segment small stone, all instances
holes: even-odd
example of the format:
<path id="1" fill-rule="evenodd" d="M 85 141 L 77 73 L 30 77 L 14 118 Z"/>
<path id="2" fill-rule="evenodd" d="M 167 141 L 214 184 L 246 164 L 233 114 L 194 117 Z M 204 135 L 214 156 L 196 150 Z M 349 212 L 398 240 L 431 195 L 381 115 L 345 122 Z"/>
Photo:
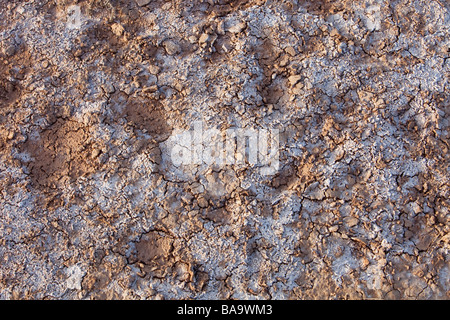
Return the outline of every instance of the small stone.
<path id="1" fill-rule="evenodd" d="M 22 6 L 20 6 L 16 9 L 17 13 L 18 13 L 22 15 L 24 14 L 25 10 Z"/>
<path id="2" fill-rule="evenodd" d="M 301 76 L 299 75 L 292 75 L 294 76 L 290 76 L 288 79 L 290 86 L 292 87 L 298 83 L 301 79 Z"/>
<path id="3" fill-rule="evenodd" d="M 141 88 L 142 86 L 140 82 L 138 81 L 133 81 L 132 84 L 134 88 Z"/>
<path id="4" fill-rule="evenodd" d="M 339 36 L 339 31 L 335 28 L 333 28 L 330 32 L 330 36 L 334 37 Z"/>
<path id="5" fill-rule="evenodd" d="M 242 32 L 246 27 L 247 26 L 245 22 L 232 19 L 233 20 L 229 20 L 226 24 L 226 31 L 237 34 L 238 33 Z"/>
<path id="6" fill-rule="evenodd" d="M 223 20 L 219 22 L 217 26 L 217 30 L 216 30 L 219 35 L 224 35 L 225 33 L 225 25 Z"/>
<path id="7" fill-rule="evenodd" d="M 279 65 L 281 66 L 279 67 L 284 67 L 288 65 L 289 61 L 289 57 L 288 55 L 284 55 L 280 61 Z"/>
<path id="8" fill-rule="evenodd" d="M 361 181 L 367 182 L 371 176 L 372 173 L 370 169 L 367 169 L 361 173 L 360 178 L 363 180 Z"/>
<path id="9" fill-rule="evenodd" d="M 179 92 L 181 92 L 183 89 L 184 88 L 182 84 L 178 82 L 176 84 L 175 82 L 174 88 Z"/>
<path id="10" fill-rule="evenodd" d="M 158 91 L 158 89 L 157 85 L 154 85 L 144 88 L 142 92 L 145 93 L 153 93 L 157 91 Z"/>
<path id="11" fill-rule="evenodd" d="M 198 199 L 198 203 L 201 208 L 205 208 L 208 207 L 208 201 L 203 197 L 199 197 Z"/>
<path id="12" fill-rule="evenodd" d="M 364 256 L 361 260 L 361 268 L 364 270 L 368 268 L 366 267 L 368 267 L 370 263 L 368 259 L 365 257 Z"/>
<path id="13" fill-rule="evenodd" d="M 181 195 L 181 200 L 185 203 L 187 204 L 190 203 L 193 198 L 193 195 L 189 193 L 184 194 L 182 197 Z"/>
<path id="14" fill-rule="evenodd" d="M 191 192 L 194 194 L 199 194 L 204 192 L 205 190 L 204 186 L 201 184 L 197 182 L 194 182 L 190 187 Z"/>
<path id="15" fill-rule="evenodd" d="M 295 56 L 296 54 L 296 53 L 295 49 L 291 46 L 290 46 L 286 48 L 285 51 L 287 53 L 292 56 Z"/>
<path id="16" fill-rule="evenodd" d="M 94 149 L 91 154 L 91 158 L 94 159 L 98 157 L 101 151 L 98 149 Z"/>
<path id="17" fill-rule="evenodd" d="M 161 70 L 160 67 L 154 65 L 150 65 L 149 68 L 149 72 L 153 75 L 155 75 L 159 74 Z"/>
<path id="18" fill-rule="evenodd" d="M 411 211 L 416 215 L 422 212 L 422 210 L 418 203 L 416 202 L 411 202 L 410 205 Z"/>
<path id="19" fill-rule="evenodd" d="M 309 194 L 310 198 L 314 200 L 319 200 L 319 201 L 323 199 L 325 196 L 325 192 L 323 190 L 319 190 L 319 189 L 314 191 Z"/>
<path id="20" fill-rule="evenodd" d="M 128 86 L 123 90 L 128 96 L 132 94 L 135 90 L 135 87 L 133 85 L 129 85 L 131 86 Z"/>
<path id="21" fill-rule="evenodd" d="M 196 25 L 195 25 L 192 30 L 193 34 L 198 37 L 198 36 L 202 30 L 200 26 Z"/>
<path id="22" fill-rule="evenodd" d="M 151 74 L 151 76 L 150 74 L 146 80 L 144 78 L 142 81 L 145 85 L 146 86 L 152 86 L 157 84 L 158 80 L 157 76 L 153 74 Z M 155 71 L 160 71 L 158 70 L 152 70 Z"/>
<path id="23" fill-rule="evenodd" d="M 74 57 L 78 58 L 82 56 L 83 54 L 83 50 L 80 48 L 79 48 L 75 50 L 73 54 L 74 56 Z"/>
<path id="24" fill-rule="evenodd" d="M 197 38 L 196 37 L 192 35 L 192 36 L 189 37 L 188 40 L 191 44 L 193 44 L 197 42 Z"/>
<path id="25" fill-rule="evenodd" d="M 329 227 L 329 232 L 334 232 L 338 231 L 338 226 L 336 225 L 332 225 L 334 226 Z"/>
<path id="26" fill-rule="evenodd" d="M 116 35 L 118 36 L 122 36 L 125 30 L 123 26 L 121 24 L 115 23 L 111 26 L 111 28 L 112 32 Z"/>
<path id="27" fill-rule="evenodd" d="M 136 2 L 140 7 L 141 5 L 141 7 L 146 5 L 150 3 L 152 1 L 150 0 L 136 0 Z"/>
<path id="28" fill-rule="evenodd" d="M 344 156 L 345 155 L 345 151 L 343 147 L 342 146 L 338 146 L 334 152 L 335 158 L 335 160 L 336 162 L 341 160 Z"/>
<path id="29" fill-rule="evenodd" d="M 199 39 L 199 43 L 202 44 L 207 42 L 209 38 L 209 35 L 207 33 L 203 33 L 200 37 Z"/>
<path id="30" fill-rule="evenodd" d="M 299 83 L 298 82 L 292 90 L 292 93 L 297 95 L 301 93 L 303 88 L 304 88 L 304 84 L 300 82 Z"/>
<path id="31" fill-rule="evenodd" d="M 177 54 L 181 52 L 181 49 L 179 45 L 173 41 L 171 40 L 168 40 L 164 41 L 163 45 L 168 55 L 173 55 Z"/>
<path id="32" fill-rule="evenodd" d="M 111 94 L 115 92 L 115 89 L 113 85 L 109 83 L 105 84 L 102 87 L 106 93 Z"/>
<path id="33" fill-rule="evenodd" d="M 344 218 L 344 222 L 347 227 L 352 227 L 358 224 L 359 220 L 357 218 L 349 216 L 349 217 Z"/>

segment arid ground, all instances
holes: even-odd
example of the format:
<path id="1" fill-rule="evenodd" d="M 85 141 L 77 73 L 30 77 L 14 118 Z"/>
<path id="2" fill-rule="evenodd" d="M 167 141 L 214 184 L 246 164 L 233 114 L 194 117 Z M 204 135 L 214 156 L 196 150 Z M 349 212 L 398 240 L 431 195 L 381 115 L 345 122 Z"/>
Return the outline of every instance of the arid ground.
<path id="1" fill-rule="evenodd" d="M 450 2 L 446 0 L 289 1 L 257 0 L 30 0 L 0 0 L 0 299 L 450 299 L 449 236 L 450 202 Z M 244 153 L 239 161 L 182 163 L 173 162 L 176 132 L 191 132 L 196 122 L 223 133 L 232 128 L 258 133 L 261 144 L 263 132 L 279 132 L 278 141 L 269 149 L 278 153 L 276 172 L 264 173 L 262 162 L 251 160 L 252 139 L 243 141 Z M 198 146 L 200 151 L 208 142 L 206 138 Z M 265 154 L 259 149 L 257 160 Z"/>

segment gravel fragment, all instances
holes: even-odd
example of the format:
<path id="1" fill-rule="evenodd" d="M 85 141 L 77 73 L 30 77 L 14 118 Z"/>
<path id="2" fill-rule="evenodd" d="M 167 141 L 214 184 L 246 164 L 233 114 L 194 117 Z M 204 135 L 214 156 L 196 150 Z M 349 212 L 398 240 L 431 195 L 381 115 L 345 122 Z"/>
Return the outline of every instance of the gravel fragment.
<path id="1" fill-rule="evenodd" d="M 136 2 L 139 6 L 143 7 L 141 6 L 145 6 L 149 4 L 152 0 L 136 0 Z"/>
<path id="2" fill-rule="evenodd" d="M 173 55 L 177 54 L 181 52 L 181 48 L 178 44 L 171 40 L 168 40 L 164 41 L 163 45 L 168 55 Z"/>

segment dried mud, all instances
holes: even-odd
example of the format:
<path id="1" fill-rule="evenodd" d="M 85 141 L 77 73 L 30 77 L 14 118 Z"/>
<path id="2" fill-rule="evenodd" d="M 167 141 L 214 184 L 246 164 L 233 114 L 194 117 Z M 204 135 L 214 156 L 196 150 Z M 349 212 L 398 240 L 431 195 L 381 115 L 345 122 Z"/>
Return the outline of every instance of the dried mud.
<path id="1" fill-rule="evenodd" d="M 182 0 L 0 1 L 0 299 L 450 299 L 449 257 L 450 179 L 449 143 L 450 99 L 450 14 L 447 0 L 346 1 Z M 170 157 L 170 137 L 178 130 L 189 130 L 198 119 L 210 128 L 278 128 L 280 132 L 280 168 L 273 176 L 260 175 L 259 166 L 209 165 L 174 166 Z"/>

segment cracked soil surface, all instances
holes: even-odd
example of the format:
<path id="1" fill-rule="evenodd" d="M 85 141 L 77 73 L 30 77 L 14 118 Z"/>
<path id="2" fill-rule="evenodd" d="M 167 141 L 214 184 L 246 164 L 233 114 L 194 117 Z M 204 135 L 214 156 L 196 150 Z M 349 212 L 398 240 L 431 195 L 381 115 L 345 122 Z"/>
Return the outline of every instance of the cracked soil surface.
<path id="1" fill-rule="evenodd" d="M 450 2 L 446 0 L 373 0 L 361 1 L 181 0 L 0 0 L 0 299 L 450 299 L 449 241 L 450 197 Z M 202 165 L 176 166 L 171 162 L 169 137 L 177 130 L 189 130 L 199 118 L 210 128 L 279 128 L 279 169 L 274 175 L 261 175 L 258 166 L 223 165 L 219 167 Z"/>

